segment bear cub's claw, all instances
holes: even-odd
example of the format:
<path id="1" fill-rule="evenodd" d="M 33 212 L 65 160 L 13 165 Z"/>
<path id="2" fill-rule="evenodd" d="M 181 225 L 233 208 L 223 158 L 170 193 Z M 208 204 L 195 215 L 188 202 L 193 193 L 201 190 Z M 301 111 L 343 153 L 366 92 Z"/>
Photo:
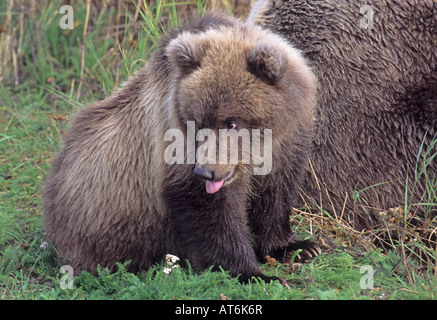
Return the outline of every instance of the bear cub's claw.
<path id="1" fill-rule="evenodd" d="M 266 254 L 262 255 L 264 258 L 267 256 L 273 257 L 282 263 L 288 263 L 293 257 L 295 255 L 294 262 L 302 263 L 307 261 L 321 254 L 322 250 L 319 245 L 309 240 L 301 240 L 294 236 L 293 236 L 285 247 L 279 248 Z M 296 254 L 296 250 L 301 250 Z"/>
<path id="2" fill-rule="evenodd" d="M 286 260 L 288 261 L 293 255 L 297 250 L 303 250 L 297 254 L 294 262 L 304 262 L 317 256 L 321 254 L 323 252 L 322 251 L 319 245 L 311 241 L 307 240 L 300 240 L 289 245 L 286 250 Z"/>

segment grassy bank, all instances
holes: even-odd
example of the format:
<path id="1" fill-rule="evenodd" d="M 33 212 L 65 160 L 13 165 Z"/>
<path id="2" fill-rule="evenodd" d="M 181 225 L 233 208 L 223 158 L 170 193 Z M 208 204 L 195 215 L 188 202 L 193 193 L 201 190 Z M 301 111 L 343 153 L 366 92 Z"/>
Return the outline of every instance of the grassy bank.
<path id="1" fill-rule="evenodd" d="M 312 237 L 322 244 L 325 253 L 306 264 L 279 264 L 272 260 L 261 266 L 266 273 L 283 277 L 291 284 L 288 289 L 274 282 L 269 286 L 262 281 L 244 285 L 227 276 L 226 272 L 197 271 L 178 268 L 168 275 L 163 272 L 165 261 L 147 271 L 136 274 L 127 273 L 122 266 L 114 275 L 102 269 L 96 277 L 84 272 L 74 278 L 72 289 L 64 288 L 66 276 L 52 258 L 43 236 L 41 217 L 41 188 L 52 158 L 57 151 L 72 114 L 85 104 L 105 97 L 144 64 L 158 39 L 169 27 L 178 25 L 192 11 L 202 14 L 206 5 L 230 10 L 244 16 L 247 12 L 251 1 L 202 1 L 130 2 L 104 2 L 98 5 L 80 1 L 73 1 L 74 16 L 73 29 L 62 29 L 59 24 L 63 14 L 58 13 L 63 1 L 28 1 L 8 0 L 0 2 L 0 269 L 0 299 L 259 299 L 434 299 L 437 294 L 437 282 L 433 272 L 435 268 L 435 250 L 426 247 L 420 237 L 401 238 L 401 242 L 393 239 L 389 250 L 378 249 L 373 242 L 381 234 L 357 232 L 332 213 L 323 211 L 311 214 L 296 210 L 292 218 L 292 227 L 303 237 Z M 416 235 L 415 230 L 404 222 L 403 229 L 406 235 Z M 430 221 L 427 234 L 431 234 L 436 222 Z"/>

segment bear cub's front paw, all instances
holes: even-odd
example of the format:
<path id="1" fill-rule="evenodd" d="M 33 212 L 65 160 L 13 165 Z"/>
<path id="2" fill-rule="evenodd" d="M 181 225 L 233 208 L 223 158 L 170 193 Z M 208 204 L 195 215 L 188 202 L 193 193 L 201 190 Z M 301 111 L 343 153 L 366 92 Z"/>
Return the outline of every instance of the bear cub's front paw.
<path id="1" fill-rule="evenodd" d="M 298 252 L 293 262 L 305 262 L 321 254 L 322 251 L 319 245 L 309 240 L 299 240 L 293 239 L 287 246 L 281 249 L 276 251 L 273 256 L 278 260 L 283 263 L 288 263 L 298 249 L 302 251 Z"/>

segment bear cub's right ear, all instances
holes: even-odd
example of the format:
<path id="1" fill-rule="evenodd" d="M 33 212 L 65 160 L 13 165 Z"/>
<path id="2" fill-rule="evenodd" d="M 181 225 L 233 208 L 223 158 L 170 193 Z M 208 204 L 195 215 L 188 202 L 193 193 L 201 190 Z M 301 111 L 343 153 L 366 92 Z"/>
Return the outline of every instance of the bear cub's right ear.
<path id="1" fill-rule="evenodd" d="M 189 74 L 199 67 L 200 67 L 201 61 L 205 51 L 204 44 L 195 35 L 188 33 L 182 33 L 176 38 L 170 41 L 165 50 L 166 54 L 173 66 L 177 68 L 181 71 L 183 75 Z"/>
<path id="2" fill-rule="evenodd" d="M 247 61 L 249 68 L 251 72 L 265 81 L 270 84 L 274 84 L 278 82 L 283 75 L 286 68 L 287 63 L 283 53 L 282 53 L 280 49 L 271 44 L 267 43 L 259 43 L 253 47 L 250 51 L 248 55 Z"/>

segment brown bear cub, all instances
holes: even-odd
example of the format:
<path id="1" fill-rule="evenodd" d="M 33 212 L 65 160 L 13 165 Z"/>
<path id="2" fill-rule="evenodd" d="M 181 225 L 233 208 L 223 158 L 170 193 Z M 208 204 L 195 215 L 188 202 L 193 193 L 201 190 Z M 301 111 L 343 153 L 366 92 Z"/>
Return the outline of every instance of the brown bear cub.
<path id="1" fill-rule="evenodd" d="M 302 249 L 301 256 L 308 258 L 319 254 L 320 248 L 310 241 L 298 239 L 289 226 L 290 213 L 302 181 L 313 125 L 316 84 L 315 77 L 298 51 L 280 37 L 255 25 L 245 24 L 224 14 L 209 13 L 201 19 L 165 40 L 144 68 L 110 97 L 83 108 L 73 120 L 61 151 L 54 161 L 45 187 L 43 212 L 46 234 L 57 251 L 61 263 L 72 265 L 76 274 L 81 270 L 95 271 L 98 264 L 114 271 L 116 262 L 130 261 L 127 270 L 136 271 L 147 268 L 163 259 L 167 252 L 188 260 L 194 268 L 221 267 L 244 281 L 254 276 L 267 280 L 273 279 L 262 274 L 256 258 L 264 259 L 268 255 L 282 261 L 289 259 L 297 249 Z M 237 133 L 237 161 L 199 161 L 204 155 L 217 156 L 221 146 L 226 145 L 224 154 L 231 157 L 235 151 L 222 139 L 210 138 L 231 132 Z M 251 134 L 251 147 L 245 149 L 242 132 Z M 242 161 L 248 149 L 251 154 L 250 161 Z M 257 140 L 261 151 L 255 150 Z"/>

